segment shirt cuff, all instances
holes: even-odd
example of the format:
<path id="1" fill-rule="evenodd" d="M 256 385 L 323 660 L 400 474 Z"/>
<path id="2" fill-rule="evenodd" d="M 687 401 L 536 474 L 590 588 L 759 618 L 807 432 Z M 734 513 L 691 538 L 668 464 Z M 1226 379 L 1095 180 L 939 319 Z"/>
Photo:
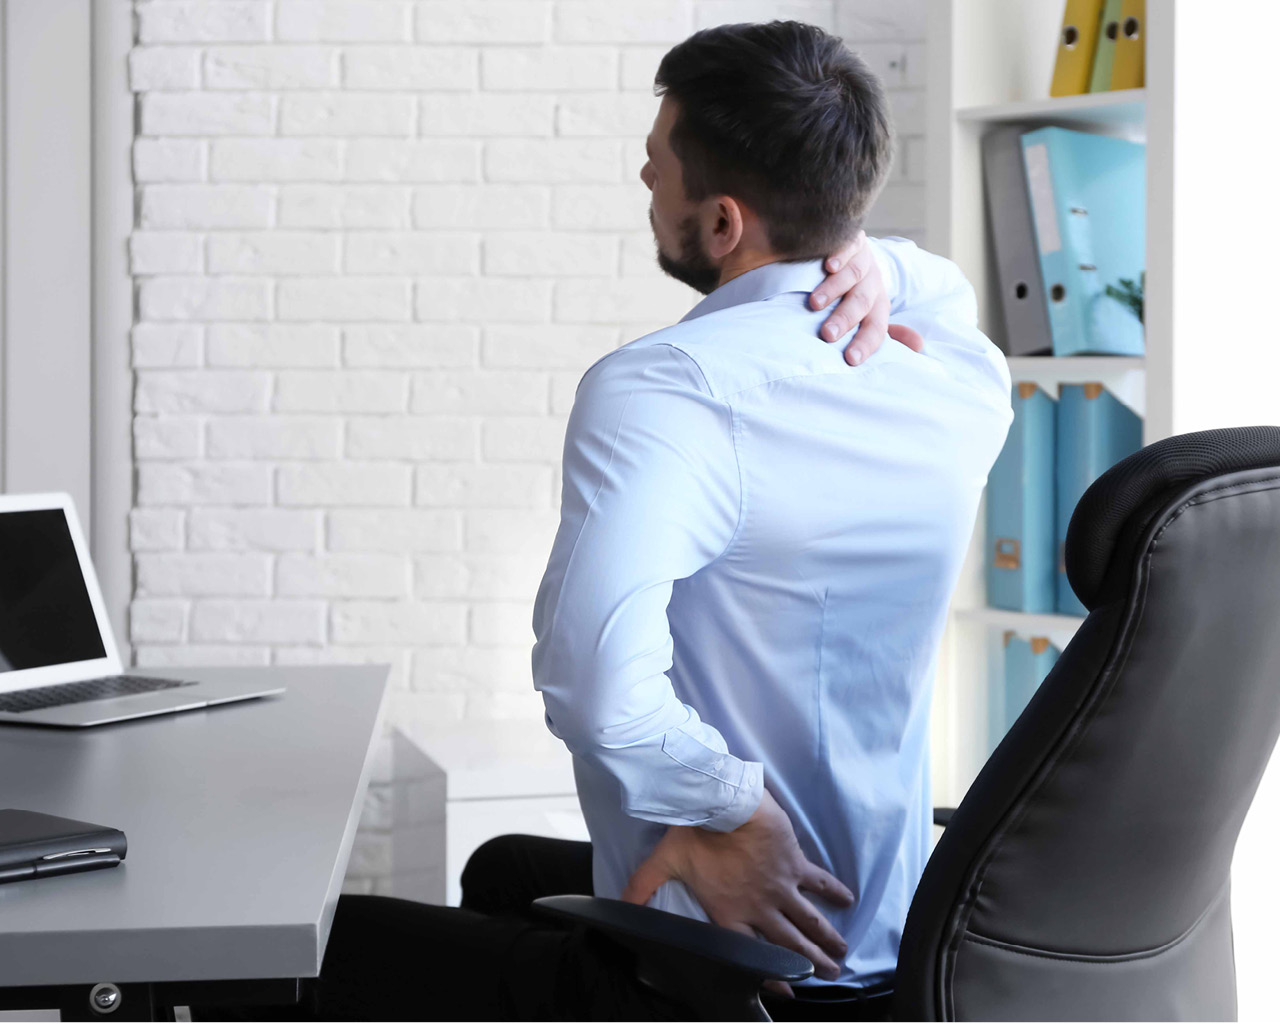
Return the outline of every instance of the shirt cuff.
<path id="1" fill-rule="evenodd" d="M 700 826 L 705 829 L 718 832 L 729 832 L 744 824 L 755 812 L 762 800 L 764 787 L 764 772 L 762 762 L 744 762 L 743 774 L 735 795 L 728 805 Z"/>

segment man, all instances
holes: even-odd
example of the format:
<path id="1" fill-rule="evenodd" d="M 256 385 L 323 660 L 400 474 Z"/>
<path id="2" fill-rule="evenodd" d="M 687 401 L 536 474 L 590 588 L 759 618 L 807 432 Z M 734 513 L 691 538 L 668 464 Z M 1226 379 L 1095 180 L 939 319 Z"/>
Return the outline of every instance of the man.
<path id="1" fill-rule="evenodd" d="M 560 892 L 596 892 L 719 923 L 797 949 L 814 961 L 821 983 L 845 986 L 861 1007 L 891 979 L 904 917 L 929 848 L 928 719 L 933 660 L 984 482 L 1011 421 L 1008 368 L 976 326 L 973 292 L 953 265 L 902 240 L 864 240 L 859 224 L 886 178 L 892 143 L 884 95 L 874 75 L 837 40 L 810 26 L 779 22 L 700 31 L 664 57 L 656 82 L 663 97 L 641 176 L 652 193 L 651 220 L 662 268 L 708 295 L 679 323 L 607 354 L 582 377 L 565 440 L 562 519 L 535 607 L 534 681 L 545 698 L 548 725 L 572 750 L 592 846 L 512 836 L 481 848 L 465 870 L 463 911 L 365 897 L 340 902 L 312 1012 L 326 1018 L 651 1019 L 681 1012 L 643 989 L 612 944 L 526 917 L 531 898 Z M 880 348 L 891 302 L 898 342 Z M 820 258 L 835 251 L 838 274 L 826 279 Z M 770 1009 L 783 1018 L 796 1004 L 779 995 Z M 823 328 L 833 298 L 849 294 Z"/>
<path id="2" fill-rule="evenodd" d="M 892 344 L 853 369 L 813 337 L 818 319 L 803 299 L 824 277 L 818 258 L 852 235 L 888 171 L 890 144 L 883 94 L 859 61 L 836 40 L 809 26 L 777 23 L 706 30 L 671 50 L 657 73 L 662 100 L 641 175 L 652 194 L 651 218 L 664 270 L 708 295 L 680 323 L 627 345 L 595 363 L 580 384 L 567 432 L 561 524 L 535 607 L 534 672 L 551 728 L 575 754 L 577 786 L 593 841 L 593 890 L 761 935 L 808 955 L 821 979 L 861 988 L 891 980 L 902 924 L 929 849 L 928 720 L 935 654 L 984 483 L 1011 421 L 1005 360 L 975 327 L 972 293 L 955 268 L 904 241 L 871 243 L 894 284 L 897 318 L 925 336 L 923 354 Z"/>

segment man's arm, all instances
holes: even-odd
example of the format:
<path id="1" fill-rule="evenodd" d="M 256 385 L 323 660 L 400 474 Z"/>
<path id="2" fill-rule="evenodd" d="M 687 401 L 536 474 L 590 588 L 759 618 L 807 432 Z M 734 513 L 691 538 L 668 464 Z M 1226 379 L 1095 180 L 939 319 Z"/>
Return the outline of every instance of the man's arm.
<path id="1" fill-rule="evenodd" d="M 666 674 L 672 663 L 673 645 L 666 613 L 674 581 L 691 575 L 724 552 L 737 527 L 741 497 L 729 406 L 708 393 L 696 363 L 668 344 L 626 347 L 605 357 L 586 374 L 579 388 L 566 433 L 561 523 L 535 605 L 534 682 L 543 695 L 549 728 L 579 757 L 606 771 L 618 781 L 626 814 L 651 821 L 729 831 L 744 823 L 761 803 L 763 766 L 731 755 L 720 733 L 677 699 Z"/>
<path id="2" fill-rule="evenodd" d="M 639 893 L 634 879 L 625 897 L 647 903 L 662 873 L 683 879 L 714 922 L 767 937 L 809 956 L 824 976 L 837 977 L 839 969 L 823 950 L 842 957 L 845 942 L 800 890 L 816 893 L 841 906 L 854 897 L 837 879 L 804 858 L 785 814 L 766 793 L 762 765 L 733 756 L 720 733 L 677 699 L 666 673 L 672 665 L 673 644 L 666 612 L 674 581 L 691 575 L 725 553 L 737 530 L 741 496 L 731 410 L 709 393 L 699 369 L 688 356 L 668 345 L 630 346 L 607 356 L 590 369 L 580 385 L 566 434 L 561 523 L 535 605 L 534 681 L 544 698 L 549 728 L 579 757 L 604 770 L 618 782 L 627 815 L 673 826 L 649 860 L 652 889 Z M 755 864 L 755 878 L 728 869 L 734 864 Z"/>

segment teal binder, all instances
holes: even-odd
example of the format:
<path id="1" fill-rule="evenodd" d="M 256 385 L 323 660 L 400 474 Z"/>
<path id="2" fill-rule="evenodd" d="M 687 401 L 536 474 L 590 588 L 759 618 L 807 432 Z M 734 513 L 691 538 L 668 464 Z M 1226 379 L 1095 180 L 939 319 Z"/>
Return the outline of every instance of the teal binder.
<path id="1" fill-rule="evenodd" d="M 988 735 L 988 752 L 993 751 L 1025 708 L 1058 659 L 1060 651 L 1044 637 L 1022 638 L 1009 631 L 1004 634 L 1003 667 L 999 677 L 1002 684 L 995 687 L 989 702 Z"/>
<path id="2" fill-rule="evenodd" d="M 1070 587 L 1065 570 L 1065 537 L 1072 513 L 1087 487 L 1110 467 L 1142 447 L 1142 419 L 1098 383 L 1059 385 L 1056 451 L 1056 481 L 1057 611 L 1064 614 L 1085 615 L 1087 610 Z"/>
<path id="3" fill-rule="evenodd" d="M 1128 304 L 1106 294 L 1108 284 L 1120 289 L 1120 280 L 1141 281 L 1145 263 L 1145 144 L 1055 127 L 1045 127 L 1022 135 L 1023 157 L 1054 355 L 1098 354 L 1133 356 L 1144 354 L 1143 326 L 1137 314 Z"/>
<path id="4" fill-rule="evenodd" d="M 1045 391 L 1030 383 L 1015 384 L 1012 396 L 1014 418 L 1005 444 L 989 475 L 986 499 L 986 568 L 988 604 L 996 608 L 1032 612 L 1053 612 L 1055 605 L 1054 574 L 1054 494 L 1055 402 Z"/>

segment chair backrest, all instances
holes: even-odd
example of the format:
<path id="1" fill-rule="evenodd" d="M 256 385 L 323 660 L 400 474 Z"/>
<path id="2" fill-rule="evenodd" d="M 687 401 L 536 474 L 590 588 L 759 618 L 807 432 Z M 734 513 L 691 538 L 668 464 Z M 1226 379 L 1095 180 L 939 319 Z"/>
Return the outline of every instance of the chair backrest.
<path id="1" fill-rule="evenodd" d="M 1251 427 L 1179 435 L 1148 447 L 1109 470 L 1083 495 L 1069 527 L 1066 556 L 1070 584 L 1091 612 L 1033 699 L 990 758 L 953 816 L 925 870 L 906 923 L 898 963 L 895 1020 L 1235 1019 L 1236 1007 L 1229 892 L 1230 866 L 1237 835 L 1280 731 L 1280 427 Z"/>

